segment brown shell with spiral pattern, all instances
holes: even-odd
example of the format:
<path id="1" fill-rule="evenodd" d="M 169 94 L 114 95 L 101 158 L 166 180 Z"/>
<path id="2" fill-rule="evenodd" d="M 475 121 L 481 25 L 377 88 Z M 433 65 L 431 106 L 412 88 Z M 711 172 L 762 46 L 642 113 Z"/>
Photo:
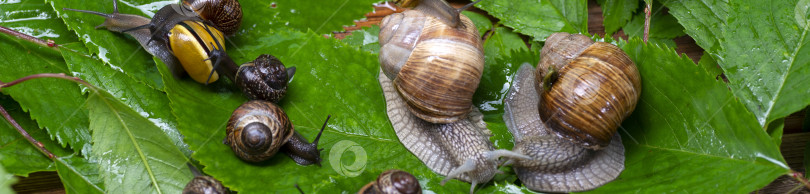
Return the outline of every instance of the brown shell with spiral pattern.
<path id="1" fill-rule="evenodd" d="M 407 172 L 399 170 L 389 170 L 380 174 L 378 178 L 374 181 L 370 182 L 358 191 L 359 194 L 421 194 L 422 189 L 418 181 L 414 176 Z"/>
<path id="2" fill-rule="evenodd" d="M 601 149 L 607 146 L 617 130 L 622 121 L 632 113 L 640 96 L 641 88 L 641 81 L 637 67 L 623 51 L 612 44 L 601 42 L 594 42 L 583 35 L 563 33 L 555 33 L 549 37 L 542 51 L 541 61 L 535 73 L 537 80 L 536 89 L 541 98 L 538 106 L 540 116 L 557 135 L 590 149 Z M 556 72 L 557 76 L 547 76 Z"/>
<path id="3" fill-rule="evenodd" d="M 187 8 L 195 12 L 198 16 L 204 20 L 212 22 L 216 27 L 227 35 L 233 35 L 238 29 L 241 24 L 243 12 L 242 12 L 240 3 L 236 0 L 183 0 L 183 5 Z"/>
<path id="4" fill-rule="evenodd" d="M 254 162 L 258 162 L 266 160 L 276 154 L 279 150 L 293 135 L 294 131 L 293 127 L 286 114 L 281 108 L 272 103 L 264 101 L 254 100 L 243 104 L 236 109 L 229 120 L 226 130 L 227 136 L 224 143 L 229 145 L 237 156 L 245 161 Z"/>
<path id="5" fill-rule="evenodd" d="M 381 66 L 386 76 L 393 81 L 397 91 L 407 103 L 410 112 L 422 119 L 432 123 L 451 123 L 465 117 L 470 111 L 473 95 L 478 86 L 483 70 L 484 63 L 482 46 L 478 32 L 474 25 L 466 16 L 460 15 L 463 25 L 456 27 L 451 27 L 442 22 L 437 18 L 416 10 L 411 10 L 405 12 L 391 15 L 385 18 L 382 23 L 379 38 L 381 46 L 380 55 Z"/>

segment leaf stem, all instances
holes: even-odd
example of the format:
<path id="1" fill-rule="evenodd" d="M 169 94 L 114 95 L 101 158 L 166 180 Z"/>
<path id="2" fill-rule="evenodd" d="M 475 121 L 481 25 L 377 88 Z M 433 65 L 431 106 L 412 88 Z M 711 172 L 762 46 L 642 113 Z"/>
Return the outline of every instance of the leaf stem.
<path id="1" fill-rule="evenodd" d="M 652 0 L 649 2 L 648 2 L 646 6 L 644 11 L 645 13 L 644 27 L 643 38 L 644 43 L 647 43 L 649 36 L 649 32 L 651 16 L 652 2 Z"/>
<path id="2" fill-rule="evenodd" d="M 58 51 L 60 46 L 60 45 L 56 44 L 53 40 L 44 40 L 25 34 L 3 26 L 0 26 L 0 33 L 8 34 L 8 35 L 16 37 L 42 46 L 51 48 Z"/>
<path id="3" fill-rule="evenodd" d="M 4 82 L 0 81 L 0 91 L 2 91 L 2 88 L 10 87 L 23 82 L 34 79 L 41 78 L 57 78 L 61 79 L 70 80 L 81 84 L 93 89 L 94 87 L 85 81 L 80 79 L 81 78 L 67 76 L 62 73 L 44 73 L 38 74 L 31 75 L 9 82 Z M 2 106 L 0 106 L 0 114 L 22 135 L 34 146 L 36 147 L 51 160 L 55 160 L 55 155 L 44 147 L 42 143 L 31 137 L 29 133 L 18 124 Z"/>
<path id="4" fill-rule="evenodd" d="M 32 137 L 31 137 L 29 133 L 20 126 L 9 114 L 0 104 L 0 114 L 7 120 L 8 120 L 11 125 L 21 134 L 33 145 L 36 147 L 44 154 L 50 159 L 52 160 L 55 158 L 54 154 L 45 148 L 43 144 Z"/>
<path id="5" fill-rule="evenodd" d="M 810 183 L 802 174 L 802 173 L 791 170 L 789 173 L 791 177 L 792 177 L 801 183 L 806 187 L 809 189 L 810 189 Z"/>

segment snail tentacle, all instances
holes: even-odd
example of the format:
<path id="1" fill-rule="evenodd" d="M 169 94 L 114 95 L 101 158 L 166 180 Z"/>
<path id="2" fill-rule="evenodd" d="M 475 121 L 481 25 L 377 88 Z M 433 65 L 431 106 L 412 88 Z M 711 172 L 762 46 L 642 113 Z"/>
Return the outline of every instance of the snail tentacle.
<path id="1" fill-rule="evenodd" d="M 283 146 L 281 151 L 285 153 L 293 159 L 297 164 L 302 165 L 308 165 L 315 164 L 321 167 L 321 163 L 320 152 L 324 149 L 318 149 L 317 145 L 326 126 L 331 115 L 328 115 L 320 131 L 312 143 L 307 143 L 306 139 L 298 133 L 296 132 L 293 137 L 289 139 L 285 145 Z"/>

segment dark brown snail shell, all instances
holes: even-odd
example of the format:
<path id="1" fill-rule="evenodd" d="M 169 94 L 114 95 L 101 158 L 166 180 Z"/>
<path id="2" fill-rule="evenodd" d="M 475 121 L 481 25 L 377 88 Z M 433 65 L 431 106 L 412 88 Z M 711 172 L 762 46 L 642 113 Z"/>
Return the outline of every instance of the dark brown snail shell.
<path id="1" fill-rule="evenodd" d="M 244 64 L 240 66 L 235 79 L 236 84 L 242 89 L 244 94 L 250 99 L 257 100 L 264 100 L 276 103 L 281 100 L 286 93 L 287 89 L 287 85 L 289 80 L 295 72 L 295 67 L 286 68 L 279 59 L 271 55 L 264 54 L 259 56 L 256 60 Z"/>
<path id="2" fill-rule="evenodd" d="M 184 7 L 193 11 L 201 18 L 214 24 L 216 27 L 227 35 L 233 35 L 238 29 L 241 24 L 243 12 L 242 12 L 240 3 L 236 0 L 183 0 Z"/>
<path id="3" fill-rule="evenodd" d="M 582 35 L 563 33 L 555 33 L 549 37 L 542 51 L 542 58 L 535 73 L 540 101 L 538 106 L 541 119 L 558 135 L 587 148 L 600 149 L 608 145 L 622 121 L 632 113 L 640 96 L 641 88 L 640 75 L 635 65 L 624 52 L 612 44 L 600 42 L 595 43 L 588 38 Z M 554 73 L 558 76 L 547 76 Z M 549 78 L 557 78 L 543 80 L 544 77 Z"/>
<path id="4" fill-rule="evenodd" d="M 422 190 L 420 185 L 417 179 L 412 175 L 404 171 L 398 170 L 389 170 L 380 174 L 376 180 L 369 183 L 362 188 L 357 193 L 364 194 L 421 194 Z"/>
<path id="5" fill-rule="evenodd" d="M 231 148 L 238 157 L 249 162 L 259 162 L 264 161 L 275 155 L 278 151 L 282 151 L 291 157 L 297 164 L 301 165 L 320 164 L 321 161 L 320 154 L 321 149 L 317 149 L 318 142 L 329 118 L 328 117 L 319 133 L 312 143 L 310 143 L 294 130 L 292 125 L 287 116 L 281 108 L 275 104 L 271 102 L 260 100 L 253 100 L 243 104 L 236 109 L 229 120 L 226 130 L 226 138 L 223 142 L 231 147 Z"/>
<path id="6" fill-rule="evenodd" d="M 231 146 L 232 150 L 241 158 L 246 161 L 255 162 L 263 161 L 275 155 L 293 134 L 293 127 L 287 116 L 281 108 L 274 104 L 264 101 L 249 101 L 236 109 L 228 122 L 226 131 L 227 137 L 225 143 Z"/>
<path id="7" fill-rule="evenodd" d="M 229 191 L 217 180 L 212 177 L 208 176 L 196 176 L 187 184 L 183 190 L 182 194 L 225 194 Z"/>

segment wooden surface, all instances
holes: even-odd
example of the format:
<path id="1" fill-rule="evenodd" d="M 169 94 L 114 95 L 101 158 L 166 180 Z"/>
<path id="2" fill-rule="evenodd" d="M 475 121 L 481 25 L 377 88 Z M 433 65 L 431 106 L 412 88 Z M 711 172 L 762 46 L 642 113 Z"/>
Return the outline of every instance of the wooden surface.
<path id="1" fill-rule="evenodd" d="M 804 158 L 805 148 L 810 140 L 810 132 L 805 125 L 809 125 L 804 110 L 791 115 L 785 119 L 785 133 L 782 139 L 781 151 L 790 168 L 800 172 L 806 171 L 802 165 Z M 13 189 L 19 193 L 65 193 L 64 189 L 56 172 L 37 172 L 29 175 L 29 177 L 19 177 L 20 181 L 13 186 Z M 346 31 L 333 33 L 335 38 L 341 39 L 347 35 L 353 30 L 378 24 L 385 16 L 395 12 L 395 11 L 388 8 L 377 6 L 374 11 L 365 15 L 366 18 L 356 21 L 354 26 L 343 27 Z M 802 186 L 794 179 L 786 175 L 776 180 L 770 185 L 758 191 L 760 193 L 806 193 L 810 194 L 810 190 Z M 674 38 L 677 46 L 676 51 L 685 54 L 695 62 L 699 61 L 703 53 L 703 49 L 696 45 L 693 39 L 688 36 Z M 589 14 L 588 22 L 589 29 L 589 33 L 604 36 L 604 28 L 602 24 L 602 10 L 594 0 L 590 0 L 588 8 Z M 453 6 L 460 7 L 467 1 L 459 0 L 449 0 Z M 619 31 L 613 37 L 619 37 L 626 38 L 623 32 Z M 396 9 L 397 13 L 403 11 L 402 9 Z M 480 10 L 472 10 L 481 13 L 484 13 Z"/>

